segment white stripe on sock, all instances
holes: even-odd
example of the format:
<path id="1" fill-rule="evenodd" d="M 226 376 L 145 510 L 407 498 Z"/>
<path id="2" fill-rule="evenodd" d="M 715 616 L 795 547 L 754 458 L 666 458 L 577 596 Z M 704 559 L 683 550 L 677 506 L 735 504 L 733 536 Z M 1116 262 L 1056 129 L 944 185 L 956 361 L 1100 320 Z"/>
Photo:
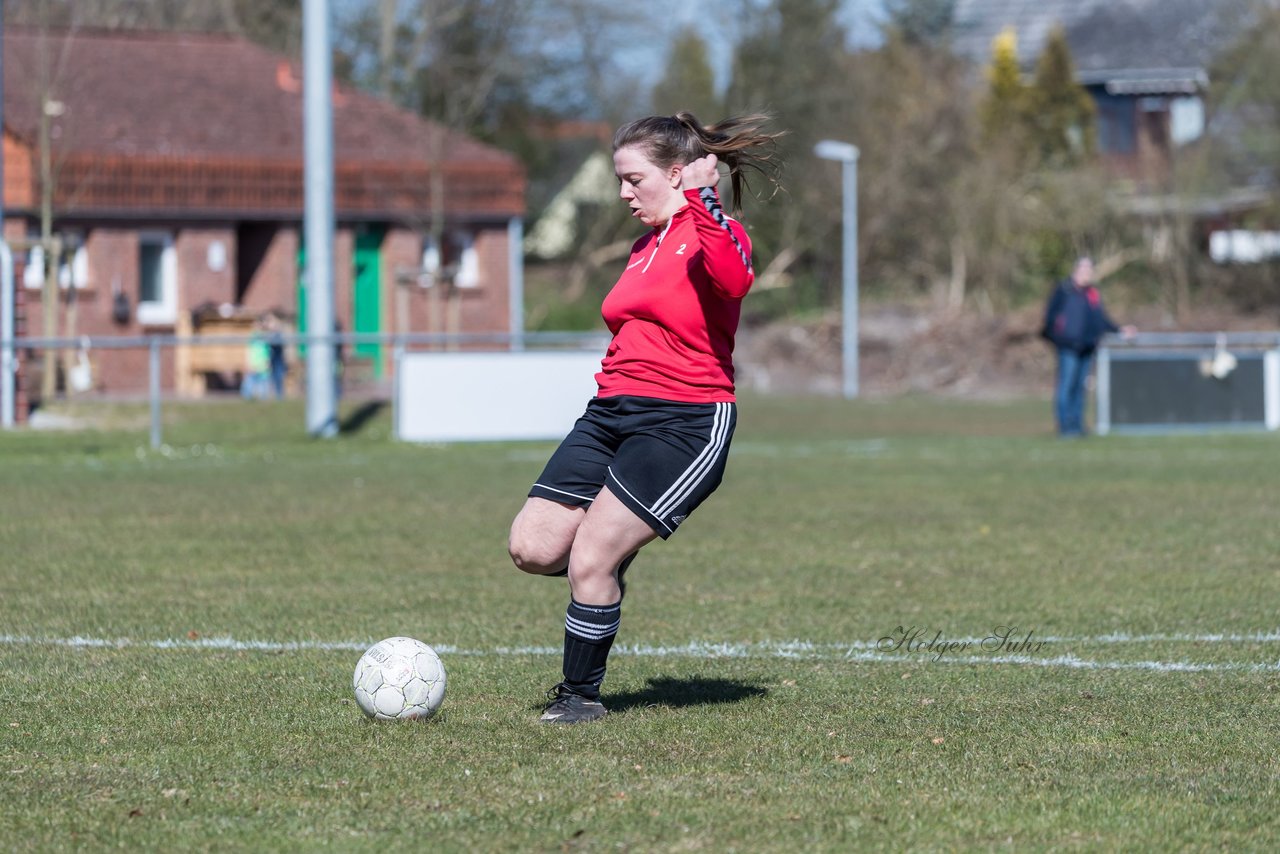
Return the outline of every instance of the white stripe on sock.
<path id="1" fill-rule="evenodd" d="M 588 623 L 566 616 L 566 630 L 571 634 L 587 640 L 600 640 L 616 634 L 620 626 L 620 619 L 606 625 Z"/>

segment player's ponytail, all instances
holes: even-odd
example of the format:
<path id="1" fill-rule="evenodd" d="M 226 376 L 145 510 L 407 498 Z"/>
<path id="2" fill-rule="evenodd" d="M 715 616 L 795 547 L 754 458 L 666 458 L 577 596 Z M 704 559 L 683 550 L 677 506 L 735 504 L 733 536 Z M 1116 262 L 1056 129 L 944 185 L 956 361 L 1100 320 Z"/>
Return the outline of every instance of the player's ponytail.
<path id="1" fill-rule="evenodd" d="M 683 165 L 712 153 L 729 168 L 732 193 L 732 209 L 738 212 L 747 182 L 745 170 L 753 170 L 777 190 L 780 165 L 776 152 L 776 140 L 784 133 L 765 130 L 771 117 L 765 114 L 752 114 L 728 118 L 710 126 L 704 126 L 691 112 L 680 112 L 673 116 L 654 116 L 627 123 L 616 132 L 613 143 L 613 151 L 631 145 L 643 150 L 652 162 L 664 169 L 677 164 Z"/>

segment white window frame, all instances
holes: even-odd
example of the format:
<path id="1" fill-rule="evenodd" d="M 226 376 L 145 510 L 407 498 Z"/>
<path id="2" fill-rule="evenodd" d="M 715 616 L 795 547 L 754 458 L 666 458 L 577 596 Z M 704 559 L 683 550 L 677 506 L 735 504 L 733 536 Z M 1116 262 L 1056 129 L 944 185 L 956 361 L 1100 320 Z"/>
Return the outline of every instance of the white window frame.
<path id="1" fill-rule="evenodd" d="M 66 289 L 74 286 L 78 291 L 89 287 L 89 274 L 90 270 L 86 243 L 82 242 L 77 247 L 70 263 L 64 263 L 59 272 L 59 279 L 60 287 Z"/>
<path id="2" fill-rule="evenodd" d="M 42 288 L 44 283 L 45 270 L 44 257 L 44 247 L 37 244 L 31 246 L 28 251 L 27 260 L 23 273 L 23 283 L 26 288 L 34 290 Z"/>
<path id="3" fill-rule="evenodd" d="M 1174 146 L 1179 147 L 1189 144 L 1203 137 L 1206 129 L 1206 118 L 1203 98 L 1193 95 L 1172 98 L 1170 105 L 1170 140 Z"/>
<path id="4" fill-rule="evenodd" d="M 140 262 L 143 247 L 148 245 L 161 247 L 160 282 L 161 299 L 144 301 L 142 297 L 142 270 L 139 262 L 138 279 L 138 299 L 136 309 L 136 318 L 140 325 L 173 325 L 177 318 L 177 261 L 173 233 L 164 231 L 140 231 L 138 235 L 138 254 Z"/>
<path id="5" fill-rule="evenodd" d="M 476 245 L 476 232 L 465 229 L 453 229 L 445 235 L 444 246 L 437 246 L 431 235 L 424 235 L 422 243 L 421 269 L 418 281 L 420 286 L 430 288 L 442 279 L 452 284 L 454 288 L 461 290 L 473 290 L 481 288 L 484 281 L 480 258 Z"/>
<path id="6" fill-rule="evenodd" d="M 480 287 L 482 280 L 479 255 L 475 243 L 475 236 L 473 232 L 464 230 L 458 230 L 454 232 L 454 240 L 460 251 L 457 263 L 457 270 L 454 277 L 454 286 L 460 289 L 475 289 Z"/>
<path id="7" fill-rule="evenodd" d="M 436 243 L 431 235 L 424 235 L 422 242 L 422 249 L 420 271 L 418 283 L 421 287 L 428 288 L 433 287 L 440 276 L 442 264 L 442 255 L 440 247 Z"/>
<path id="8" fill-rule="evenodd" d="M 87 247 L 83 233 L 78 231 L 62 232 L 64 238 L 79 238 L 79 244 L 69 263 L 64 256 L 57 275 L 59 289 L 68 290 L 74 281 L 76 290 L 85 290 L 89 285 L 89 269 Z M 23 274 L 23 286 L 31 290 L 38 290 L 44 287 L 45 267 L 45 256 L 44 247 L 39 244 L 39 235 L 33 235 L 28 238 L 31 245 L 27 255 L 27 262 Z"/>

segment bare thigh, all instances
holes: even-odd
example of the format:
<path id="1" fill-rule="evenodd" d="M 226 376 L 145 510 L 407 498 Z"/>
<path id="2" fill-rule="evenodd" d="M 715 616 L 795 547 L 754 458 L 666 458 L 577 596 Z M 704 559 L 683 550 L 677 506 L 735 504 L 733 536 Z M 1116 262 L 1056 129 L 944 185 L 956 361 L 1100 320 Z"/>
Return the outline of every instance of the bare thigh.
<path id="1" fill-rule="evenodd" d="M 618 499 L 606 485 L 600 492 L 578 527 L 572 541 L 569 563 L 569 578 L 574 599 L 582 604 L 609 605 L 619 601 L 621 595 L 617 580 L 617 569 L 622 560 L 658 536 L 648 524 Z"/>
<path id="2" fill-rule="evenodd" d="M 577 533 L 587 515 L 587 509 L 531 496 L 513 521 L 509 538 L 509 553 L 516 566 L 524 572 L 541 575 L 556 573 L 567 567 Z"/>

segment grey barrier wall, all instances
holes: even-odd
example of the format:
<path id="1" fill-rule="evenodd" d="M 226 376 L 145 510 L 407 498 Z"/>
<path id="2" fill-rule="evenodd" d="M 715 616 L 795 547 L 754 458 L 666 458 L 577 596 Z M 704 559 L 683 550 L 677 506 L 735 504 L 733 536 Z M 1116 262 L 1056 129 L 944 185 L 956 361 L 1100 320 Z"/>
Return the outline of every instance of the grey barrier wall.
<path id="1" fill-rule="evenodd" d="M 1098 351 L 1096 393 L 1096 432 L 1102 435 L 1110 433 L 1144 433 L 1240 430 L 1280 430 L 1280 333 L 1147 333 L 1128 340 L 1108 337 Z"/>

